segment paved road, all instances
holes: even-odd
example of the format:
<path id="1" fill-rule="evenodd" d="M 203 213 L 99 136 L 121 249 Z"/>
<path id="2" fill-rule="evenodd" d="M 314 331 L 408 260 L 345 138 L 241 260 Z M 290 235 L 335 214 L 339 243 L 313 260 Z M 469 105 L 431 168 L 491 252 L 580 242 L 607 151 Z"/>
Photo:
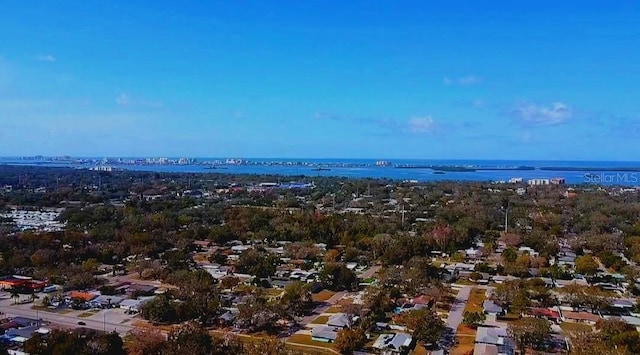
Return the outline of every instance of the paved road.
<path id="1" fill-rule="evenodd" d="M 23 317 L 35 319 L 38 315 L 42 321 L 66 328 L 76 328 L 83 327 L 97 330 L 116 331 L 121 335 L 125 335 L 136 327 L 125 324 L 108 322 L 108 318 L 99 319 L 79 318 L 76 315 L 70 316 L 43 311 L 37 312 L 31 309 L 23 309 L 15 307 L 2 307 L 6 315 L 10 317 Z M 83 322 L 87 325 L 81 326 L 77 322 Z"/>

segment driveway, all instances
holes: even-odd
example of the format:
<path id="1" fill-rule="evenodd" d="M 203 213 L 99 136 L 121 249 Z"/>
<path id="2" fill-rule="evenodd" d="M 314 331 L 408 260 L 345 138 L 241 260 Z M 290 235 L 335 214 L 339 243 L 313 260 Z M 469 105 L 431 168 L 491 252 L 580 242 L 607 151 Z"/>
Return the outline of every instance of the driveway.
<path id="1" fill-rule="evenodd" d="M 373 277 L 381 268 L 382 267 L 378 265 L 374 265 L 376 266 L 373 266 L 364 271 L 360 276 L 360 278 L 365 279 L 367 279 Z"/>
<path id="2" fill-rule="evenodd" d="M 448 349 L 453 345 L 453 342 L 457 329 L 462 322 L 465 307 L 469 299 L 472 286 L 465 286 L 459 290 L 455 300 L 452 305 L 446 324 L 447 327 L 443 335 L 439 345 L 443 348 Z"/>
<path id="3" fill-rule="evenodd" d="M 460 324 L 462 323 L 464 310 L 467 302 L 469 298 L 472 287 L 468 286 L 462 288 L 458 293 L 449 313 L 447 321 L 447 327 L 452 328 L 455 332 Z"/>

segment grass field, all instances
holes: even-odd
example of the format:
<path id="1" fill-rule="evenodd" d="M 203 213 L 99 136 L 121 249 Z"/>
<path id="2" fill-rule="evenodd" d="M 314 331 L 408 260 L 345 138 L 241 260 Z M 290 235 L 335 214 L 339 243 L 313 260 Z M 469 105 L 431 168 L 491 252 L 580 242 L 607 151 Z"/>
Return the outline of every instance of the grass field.
<path id="1" fill-rule="evenodd" d="M 318 293 L 312 295 L 313 301 L 318 302 L 324 302 L 326 301 L 335 295 L 335 292 L 328 290 L 323 290 Z"/>
<path id="2" fill-rule="evenodd" d="M 340 313 L 342 311 L 342 307 L 340 305 L 336 305 L 328 308 L 325 312 L 326 313 Z"/>
<path id="3" fill-rule="evenodd" d="M 462 324 L 462 325 L 459 326 L 457 330 L 457 335 L 471 335 L 475 337 L 477 330 L 473 328 Z"/>
<path id="4" fill-rule="evenodd" d="M 457 338 L 458 342 L 451 350 L 450 355 L 466 355 L 473 354 L 474 350 L 475 342 L 475 336 L 461 336 Z"/>
<path id="5" fill-rule="evenodd" d="M 578 323 L 576 323 L 564 322 L 560 324 L 560 327 L 563 331 L 568 332 L 591 332 L 594 330 L 593 329 L 590 325 Z"/>
<path id="6" fill-rule="evenodd" d="M 287 344 L 298 344 L 307 345 L 325 348 L 335 350 L 334 344 L 313 341 L 311 335 L 301 334 L 295 334 L 287 339 Z"/>
<path id="7" fill-rule="evenodd" d="M 98 312 L 84 312 L 80 314 L 77 316 L 80 318 L 87 318 L 92 316 L 96 314 Z"/>
<path id="8" fill-rule="evenodd" d="M 483 312 L 483 303 L 486 298 L 486 290 L 478 288 L 473 288 L 470 294 L 469 299 L 465 307 L 465 312 Z"/>
<path id="9" fill-rule="evenodd" d="M 310 323 L 313 324 L 326 324 L 329 319 L 329 316 L 319 316 Z"/>

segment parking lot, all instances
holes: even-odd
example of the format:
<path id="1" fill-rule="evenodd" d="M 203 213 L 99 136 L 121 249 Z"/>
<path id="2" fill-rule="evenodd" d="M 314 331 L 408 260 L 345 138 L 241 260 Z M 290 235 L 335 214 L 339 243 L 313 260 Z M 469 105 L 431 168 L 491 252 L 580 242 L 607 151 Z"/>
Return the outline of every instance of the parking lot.
<path id="1" fill-rule="evenodd" d="M 71 308 L 69 303 L 62 303 L 57 307 L 39 307 L 40 300 L 48 294 L 40 293 L 35 294 L 36 298 L 31 303 L 31 295 L 20 295 L 20 298 L 13 299 L 10 292 L 0 291 L 0 312 L 2 312 L 7 316 L 17 316 L 28 317 L 36 319 L 66 327 L 74 327 L 83 326 L 97 330 L 116 331 L 125 333 L 132 329 L 131 320 L 138 315 L 127 314 L 125 310 L 120 308 L 100 309 L 89 309 L 75 310 Z"/>

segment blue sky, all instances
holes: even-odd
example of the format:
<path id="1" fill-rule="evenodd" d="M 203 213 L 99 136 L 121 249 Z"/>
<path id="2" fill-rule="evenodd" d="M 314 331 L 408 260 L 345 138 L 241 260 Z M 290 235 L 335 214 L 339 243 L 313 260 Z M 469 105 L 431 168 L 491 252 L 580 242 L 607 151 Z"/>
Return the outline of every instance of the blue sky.
<path id="1" fill-rule="evenodd" d="M 163 156 L 312 157 L 377 158 L 640 160 L 640 2 L 631 1 L 485 1 L 290 1 L 268 2 L 262 1 L 190 2 L 160 1 L 42 1 L 6 0 L 0 15 L 0 155 Z"/>

